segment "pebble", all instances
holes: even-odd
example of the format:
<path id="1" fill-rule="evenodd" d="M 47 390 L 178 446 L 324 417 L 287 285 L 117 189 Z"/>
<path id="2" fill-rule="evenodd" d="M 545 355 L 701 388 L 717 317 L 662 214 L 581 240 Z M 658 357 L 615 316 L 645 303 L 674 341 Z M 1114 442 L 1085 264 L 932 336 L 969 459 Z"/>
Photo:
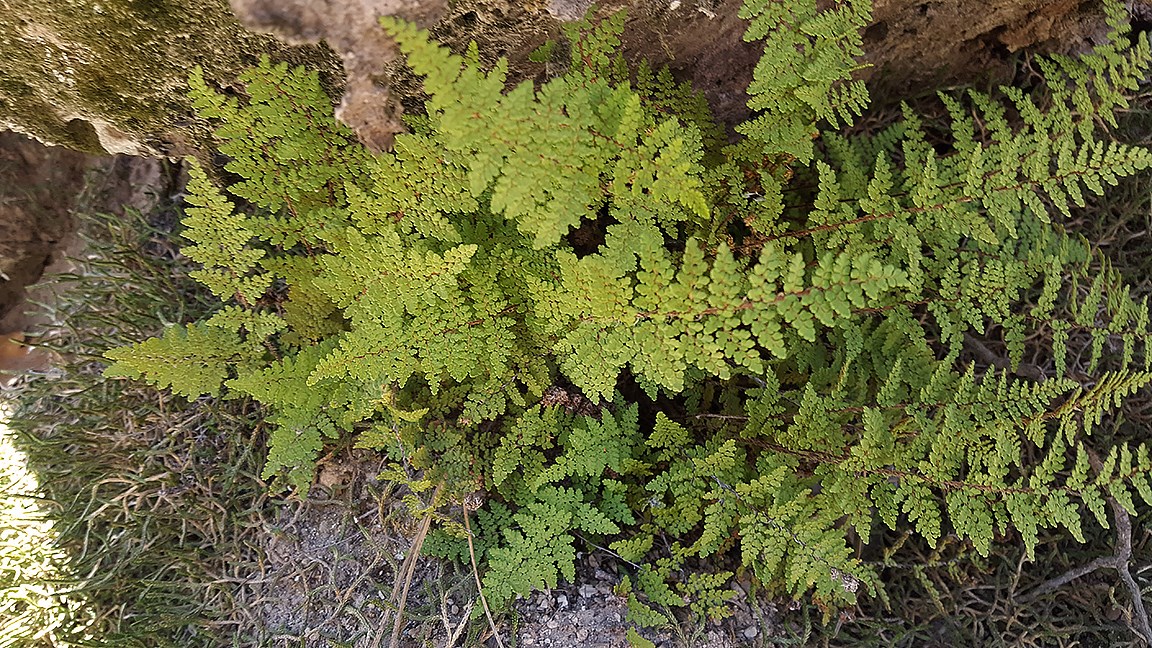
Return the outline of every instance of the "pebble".
<path id="1" fill-rule="evenodd" d="M 749 626 L 743 630 L 743 636 L 747 639 L 753 639 L 758 635 L 759 631 L 758 627 L 753 626 Z"/>
<path id="2" fill-rule="evenodd" d="M 585 584 L 580 586 L 578 591 L 581 598 L 592 598 L 596 593 L 596 589 L 593 585 Z"/>
<path id="3" fill-rule="evenodd" d="M 563 594 L 559 594 L 556 598 L 557 607 L 561 609 L 565 609 L 569 606 L 569 601 L 567 595 Z"/>

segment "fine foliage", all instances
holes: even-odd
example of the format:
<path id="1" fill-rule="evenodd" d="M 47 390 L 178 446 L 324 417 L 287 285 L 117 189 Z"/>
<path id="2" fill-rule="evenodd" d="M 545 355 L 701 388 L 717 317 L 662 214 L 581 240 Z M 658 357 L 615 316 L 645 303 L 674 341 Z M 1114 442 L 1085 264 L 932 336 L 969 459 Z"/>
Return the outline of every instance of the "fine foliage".
<path id="1" fill-rule="evenodd" d="M 1045 59 L 1046 93 L 940 95 L 951 125 L 931 128 L 906 107 L 903 120 L 879 133 L 846 137 L 820 128 L 848 125 L 868 103 L 864 87 L 851 79 L 869 9 L 867 1 L 749 0 L 742 11 L 766 51 L 748 91 L 756 114 L 733 143 L 721 139 L 699 98 L 663 73 L 630 70 L 616 57 L 623 18 L 574 25 L 568 70 L 541 85 L 506 86 L 506 62 L 483 71 L 475 49 L 453 55 L 411 24 L 382 20 L 423 82 L 428 101 L 390 154 L 372 155 L 336 122 L 313 74 L 265 61 L 242 78 L 246 97 L 225 98 L 194 72 L 191 93 L 202 116 L 216 121 L 230 176 L 225 195 L 200 167 L 192 165 L 185 253 L 204 267 L 195 276 L 224 302 L 214 316 L 109 354 L 111 375 L 141 377 L 185 395 L 251 396 L 267 407 L 273 430 L 265 476 L 305 491 L 325 441 L 346 434 L 395 458 L 393 478 L 435 483 L 446 501 L 486 492 L 471 548 L 460 525 L 447 519 L 426 547 L 444 556 L 477 555 L 489 598 L 499 601 L 572 578 L 576 543 L 592 541 L 637 566 L 622 585 L 637 623 L 662 623 L 662 608 L 689 606 L 701 615 L 724 616 L 729 572 L 690 572 L 697 559 L 728 556 L 778 592 L 836 607 L 880 586 L 852 543 L 880 525 L 912 529 L 932 545 L 945 535 L 969 542 L 982 554 L 1012 533 L 1031 551 L 1041 530 L 1062 527 L 1079 538 L 1086 518 L 1108 526 L 1107 498 L 1133 512 L 1138 497 L 1152 504 L 1148 446 L 1092 447 L 1091 432 L 1130 395 L 1149 383 L 1148 308 L 1089 247 L 1057 225 L 1083 199 L 1152 164 L 1152 153 L 1096 136 L 1149 66 L 1148 43 L 1130 44 L 1121 9 L 1110 4 L 1110 43 L 1083 57 Z"/>

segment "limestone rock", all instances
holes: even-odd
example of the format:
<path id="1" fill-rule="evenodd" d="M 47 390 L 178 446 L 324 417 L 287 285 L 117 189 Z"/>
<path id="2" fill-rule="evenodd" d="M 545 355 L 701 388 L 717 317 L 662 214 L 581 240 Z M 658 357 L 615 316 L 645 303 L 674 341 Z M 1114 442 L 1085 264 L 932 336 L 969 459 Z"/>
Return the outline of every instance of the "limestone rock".
<path id="1" fill-rule="evenodd" d="M 539 80 L 550 74 L 550 64 L 528 61 L 528 54 L 547 41 L 561 41 L 560 22 L 577 17 L 589 3 L 581 0 L 231 0 L 239 21 L 225 0 L 5 0 L 0 19 L 0 128 L 8 127 L 47 142 L 86 152 L 176 156 L 210 149 L 206 125 L 193 118 L 184 91 L 187 72 L 194 65 L 204 66 L 206 77 L 225 87 L 261 54 L 317 69 L 342 118 L 372 149 L 385 149 L 399 128 L 400 98 L 419 97 L 419 84 L 394 61 L 393 47 L 374 21 L 379 14 L 393 14 L 429 25 L 435 36 L 459 51 L 475 39 L 486 63 L 504 55 L 510 62 L 510 81 Z M 877 105 L 944 83 L 1006 80 L 1012 70 L 1013 52 L 1038 45 L 1065 50 L 1081 48 L 1100 35 L 1102 22 L 1096 0 L 875 0 L 874 23 L 866 33 L 870 79 Z M 677 76 L 704 92 L 722 122 L 736 123 L 747 117 L 744 90 L 760 51 L 741 39 L 745 25 L 736 15 L 742 0 L 603 0 L 594 11 L 606 13 L 624 8 L 630 13 L 624 37 L 624 56 L 669 65 Z M 1147 11 L 1147 0 L 1130 0 L 1134 11 Z M 243 25 L 275 35 L 253 33 Z"/>
<path id="2" fill-rule="evenodd" d="M 333 87 L 340 85 L 339 62 L 326 47 L 290 46 L 265 35 L 257 35 L 245 30 L 231 13 L 225 0 L 6 0 L 0 15 L 0 127 L 28 134 L 44 142 L 90 153 L 125 153 L 137 155 L 182 155 L 200 148 L 207 133 L 189 121 L 190 107 L 184 96 L 188 71 L 193 65 L 203 65 L 207 77 L 227 83 L 264 53 L 322 70 Z"/>

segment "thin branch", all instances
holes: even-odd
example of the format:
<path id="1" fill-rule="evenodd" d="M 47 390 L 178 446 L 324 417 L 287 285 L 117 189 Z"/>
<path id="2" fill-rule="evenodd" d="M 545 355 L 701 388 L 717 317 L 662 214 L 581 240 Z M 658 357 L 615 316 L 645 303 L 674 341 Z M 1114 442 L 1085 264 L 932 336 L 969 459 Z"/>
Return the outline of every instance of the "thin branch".
<path id="1" fill-rule="evenodd" d="M 428 534 L 434 512 L 434 508 L 426 514 L 414 539 L 395 583 L 389 600 L 396 605 L 396 615 L 394 621 L 390 644 L 390 648 L 398 648 L 401 633 L 404 623 L 403 615 L 421 548 Z M 437 486 L 432 495 L 431 501 L 434 506 L 440 491 L 441 486 Z M 381 636 L 377 635 L 373 645 L 378 645 Z"/>
<path id="2" fill-rule="evenodd" d="M 1102 568 L 1110 568 L 1115 567 L 1116 555 L 1098 557 L 1085 565 L 1070 569 L 1059 576 L 1051 578 L 1024 595 L 1014 599 L 1021 603 L 1030 603 L 1043 596 L 1073 581 Z"/>
<path id="3" fill-rule="evenodd" d="M 1115 521 L 1116 543 L 1115 550 L 1111 556 L 1099 557 L 1087 564 L 1070 570 L 1061 575 L 1046 581 L 1016 600 L 1026 604 L 1065 585 L 1070 582 L 1103 568 L 1115 569 L 1129 594 L 1133 607 L 1134 632 L 1142 639 L 1147 646 L 1152 646 L 1152 629 L 1140 586 L 1135 580 L 1128 568 L 1132 558 L 1132 526 L 1129 514 L 1113 497 L 1107 497 Z M 1098 474 L 1102 467 L 1099 458 L 1089 450 L 1089 461 Z"/>
<path id="4" fill-rule="evenodd" d="M 478 590 L 479 596 L 491 630 L 499 648 L 505 648 L 500 636 L 484 594 L 480 577 L 478 571 L 473 542 L 473 536 L 470 526 L 468 508 L 463 502 L 461 505 L 466 531 L 472 570 Z"/>

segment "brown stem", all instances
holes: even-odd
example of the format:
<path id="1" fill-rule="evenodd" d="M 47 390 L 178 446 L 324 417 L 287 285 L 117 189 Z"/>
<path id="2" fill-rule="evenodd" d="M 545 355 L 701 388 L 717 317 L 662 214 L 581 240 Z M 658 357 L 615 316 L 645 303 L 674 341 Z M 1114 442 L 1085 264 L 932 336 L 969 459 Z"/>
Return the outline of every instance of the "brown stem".
<path id="1" fill-rule="evenodd" d="M 1060 575 L 1046 581 L 1016 600 L 1022 603 L 1027 604 L 1077 579 L 1103 568 L 1115 569 L 1129 594 L 1133 607 L 1134 622 L 1136 626 L 1133 630 L 1146 645 L 1152 646 L 1152 627 L 1142 596 L 1142 590 L 1128 569 L 1132 558 L 1132 526 L 1129 514 L 1113 497 L 1107 497 L 1108 502 L 1112 511 L 1115 524 L 1116 543 L 1113 555 L 1099 557 L 1084 565 L 1071 569 Z M 1098 474 L 1102 467 L 1099 457 L 1088 449 L 1090 464 Z"/>
<path id="2" fill-rule="evenodd" d="M 484 594 L 482 585 L 478 570 L 473 541 L 473 535 L 470 526 L 468 510 L 467 506 L 462 504 L 462 508 L 472 569 L 481 602 L 494 638 L 499 648 L 505 648 L 500 636 Z"/>

